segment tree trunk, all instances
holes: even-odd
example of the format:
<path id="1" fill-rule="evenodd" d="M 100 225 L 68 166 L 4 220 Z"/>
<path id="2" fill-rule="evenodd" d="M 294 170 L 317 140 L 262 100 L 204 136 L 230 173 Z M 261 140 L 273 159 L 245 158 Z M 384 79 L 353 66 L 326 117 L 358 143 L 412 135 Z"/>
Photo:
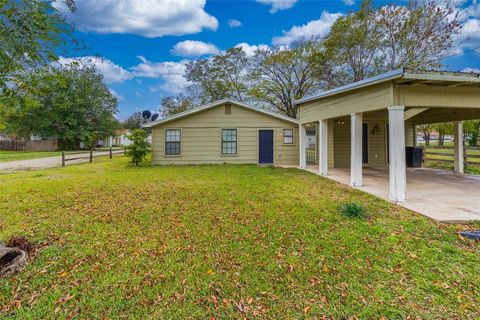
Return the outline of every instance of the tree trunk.
<path id="1" fill-rule="evenodd" d="M 430 134 L 425 132 L 424 133 L 423 132 L 424 136 L 425 145 L 428 146 L 430 145 Z"/>
<path id="2" fill-rule="evenodd" d="M 26 252 L 20 249 L 7 247 L 0 243 L 0 276 L 9 274 L 23 270 L 26 264 L 27 255 Z"/>
<path id="3" fill-rule="evenodd" d="M 443 132 L 439 132 L 439 139 L 438 144 L 439 146 L 443 146 L 444 144 L 445 133 Z"/>

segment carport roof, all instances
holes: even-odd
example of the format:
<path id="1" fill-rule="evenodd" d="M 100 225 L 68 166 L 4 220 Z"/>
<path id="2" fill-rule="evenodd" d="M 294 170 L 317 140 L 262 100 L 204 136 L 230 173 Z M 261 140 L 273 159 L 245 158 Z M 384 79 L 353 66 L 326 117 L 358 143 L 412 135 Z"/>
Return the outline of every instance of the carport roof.
<path id="1" fill-rule="evenodd" d="M 431 71 L 411 70 L 404 68 L 394 70 L 369 78 L 359 81 L 314 95 L 302 99 L 296 100 L 296 104 L 300 104 L 328 97 L 338 94 L 362 88 L 389 81 L 401 84 L 410 84 L 421 83 L 431 85 L 440 85 L 444 86 L 453 85 L 459 85 L 480 86 L 480 74 L 478 73 L 455 72 L 449 71 Z"/>

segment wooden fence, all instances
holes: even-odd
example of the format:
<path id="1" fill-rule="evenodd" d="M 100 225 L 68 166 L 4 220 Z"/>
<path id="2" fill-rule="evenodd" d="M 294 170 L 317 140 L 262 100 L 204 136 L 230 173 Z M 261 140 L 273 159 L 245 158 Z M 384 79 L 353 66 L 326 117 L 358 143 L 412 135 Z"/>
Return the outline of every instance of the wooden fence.
<path id="1" fill-rule="evenodd" d="M 83 160 L 88 159 L 91 164 L 93 161 L 94 157 L 109 156 L 110 159 L 112 159 L 113 155 L 120 154 L 126 155 L 126 147 L 122 148 L 114 148 L 110 147 L 109 149 L 92 149 L 88 151 L 68 152 L 62 152 L 62 167 L 66 167 L 66 162 L 70 161 L 79 160 Z"/>
<path id="2" fill-rule="evenodd" d="M 424 162 L 444 164 L 454 164 L 454 147 L 450 146 L 430 146 L 423 148 L 424 156 Z M 480 166 L 480 147 L 464 147 L 464 166 Z"/>
<path id="3" fill-rule="evenodd" d="M 0 150 L 3 151 L 56 151 L 58 147 L 57 140 L 36 140 L 32 141 L 18 140 L 0 140 Z"/>

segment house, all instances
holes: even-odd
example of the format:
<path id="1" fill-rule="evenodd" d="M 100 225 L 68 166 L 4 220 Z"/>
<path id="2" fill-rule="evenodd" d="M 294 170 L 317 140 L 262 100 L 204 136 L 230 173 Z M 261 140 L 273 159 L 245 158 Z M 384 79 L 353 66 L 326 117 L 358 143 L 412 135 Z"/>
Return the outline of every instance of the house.
<path id="1" fill-rule="evenodd" d="M 299 158 L 298 135 L 298 121 L 290 117 L 261 109 L 236 101 L 225 99 L 212 103 L 143 125 L 152 129 L 152 160 L 154 165 L 179 164 L 220 164 L 225 163 L 248 164 L 298 165 Z"/>
<path id="2" fill-rule="evenodd" d="M 432 217 L 438 218 L 438 214 L 443 214 L 442 218 L 448 220 L 453 212 L 457 212 L 458 220 L 469 220 L 480 219 L 480 181 L 463 175 L 464 165 L 463 120 L 480 119 L 480 75 L 471 73 L 398 69 L 377 76 L 298 100 L 300 133 L 300 167 L 351 185 L 395 202 L 411 202 L 406 207 L 423 213 L 432 211 Z M 415 125 L 453 121 L 455 125 L 454 133 L 455 157 L 454 163 L 455 175 L 448 176 L 447 171 L 424 168 L 406 168 L 406 147 L 416 147 Z M 317 150 L 318 166 L 307 166 L 307 129 L 317 127 L 318 145 Z M 416 207 L 411 207 L 412 203 L 416 203 Z"/>
<path id="3" fill-rule="evenodd" d="M 131 140 L 126 137 L 132 132 L 128 129 L 117 129 L 112 136 L 109 136 L 102 140 L 101 141 L 101 145 L 105 147 L 129 146 L 132 142 Z M 100 145 L 100 140 L 99 143 Z"/>

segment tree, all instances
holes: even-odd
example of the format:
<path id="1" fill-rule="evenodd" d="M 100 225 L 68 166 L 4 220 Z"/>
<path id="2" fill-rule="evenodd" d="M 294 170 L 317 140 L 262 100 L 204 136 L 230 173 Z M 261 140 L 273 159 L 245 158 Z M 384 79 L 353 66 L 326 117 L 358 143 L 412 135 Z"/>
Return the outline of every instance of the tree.
<path id="1" fill-rule="evenodd" d="M 151 152 L 151 148 L 147 140 L 147 132 L 143 130 L 137 129 L 126 137 L 133 142 L 127 147 L 127 155 L 131 157 L 133 162 L 137 167 L 140 162 L 144 161 L 148 153 Z"/>
<path id="2" fill-rule="evenodd" d="M 55 1 L 33 0 L 0 0 L 0 88 L 7 84 L 17 73 L 37 67 L 48 63 L 57 60 L 57 54 L 58 50 L 65 42 L 65 35 L 70 35 L 72 30 L 55 7 Z M 75 11 L 75 5 L 73 0 L 67 0 L 63 1 L 71 11 Z"/>
<path id="3" fill-rule="evenodd" d="M 231 98 L 240 101 L 245 101 L 248 84 L 246 71 L 249 61 L 245 53 L 242 48 L 236 47 L 227 50 L 225 54 L 215 56 L 211 58 L 195 60 L 188 63 L 186 67 L 185 75 L 186 79 L 192 83 L 192 90 L 198 93 L 202 104 L 226 98 Z"/>
<path id="4" fill-rule="evenodd" d="M 77 148 L 82 141 L 89 141 L 93 133 L 100 137 L 110 135 L 120 126 L 115 117 L 117 110 L 117 100 L 103 81 L 103 77 L 93 66 L 74 64 L 68 66 L 57 68 L 50 67 L 40 68 L 16 81 L 14 88 L 8 90 L 1 98 L 6 106 L 1 112 L 6 124 L 6 131 L 25 137 L 32 135 L 58 139 L 60 147 L 64 149 Z"/>
<path id="5" fill-rule="evenodd" d="M 459 11 L 449 4 L 440 6 L 437 1 L 414 1 L 410 0 L 406 6 L 387 5 L 377 10 L 378 24 L 383 36 L 381 46 L 385 60 L 383 66 L 384 70 L 392 70 L 403 67 L 414 69 L 422 69 L 437 68 L 441 66 L 441 61 L 452 47 L 455 36 L 462 30 L 459 20 Z"/>
<path id="6" fill-rule="evenodd" d="M 176 96 L 172 96 L 166 97 L 162 99 L 160 111 L 162 117 L 166 117 L 172 115 L 189 110 L 189 109 L 193 108 L 193 99 L 190 97 L 186 97 L 182 95 L 178 95 Z"/>
<path id="7" fill-rule="evenodd" d="M 426 69 L 439 67 L 442 59 L 449 53 L 456 35 L 461 31 L 460 19 L 458 10 L 448 4 L 440 6 L 434 1 L 419 2 L 411 0 L 406 6 L 388 5 L 375 10 L 372 5 L 370 0 L 365 0 L 358 11 L 351 13 L 336 20 L 332 26 L 330 32 L 312 56 L 311 61 L 313 65 L 321 70 L 318 77 L 326 82 L 327 88 L 340 86 L 398 68 Z M 317 60 L 321 62 L 319 66 L 315 65 Z M 328 62 L 326 67 L 324 61 Z"/>
<path id="8" fill-rule="evenodd" d="M 423 124 L 421 125 L 417 125 L 416 127 L 423 135 L 426 147 L 430 145 L 430 137 L 433 129 L 433 125 L 431 124 Z"/>
<path id="9" fill-rule="evenodd" d="M 249 91 L 250 96 L 267 103 L 271 107 L 291 117 L 297 118 L 297 106 L 294 101 L 315 92 L 319 87 L 317 80 L 314 77 L 311 66 L 308 61 L 311 48 L 311 44 L 304 44 L 290 50 L 278 49 L 269 49 L 257 50 L 250 72 L 250 76 L 252 80 L 252 87 Z"/>
<path id="10" fill-rule="evenodd" d="M 478 144 L 480 137 L 480 120 L 467 120 L 469 121 L 464 121 L 463 125 L 464 131 L 465 136 L 470 147 L 471 146 L 475 146 Z"/>
<path id="11" fill-rule="evenodd" d="M 381 63 L 382 58 L 378 53 L 379 47 L 378 47 L 381 36 L 380 30 L 375 20 L 375 12 L 371 5 L 371 1 L 367 0 L 362 3 L 359 10 L 348 15 L 338 18 L 332 26 L 330 32 L 323 43 L 324 56 L 326 56 L 330 62 L 330 76 L 328 82 L 336 86 L 358 81 L 370 76 L 377 72 L 378 67 Z"/>
<path id="12" fill-rule="evenodd" d="M 122 128 L 127 129 L 133 130 L 136 129 L 141 129 L 141 126 L 144 122 L 144 120 L 141 112 L 135 112 L 122 122 Z"/>
<path id="13" fill-rule="evenodd" d="M 437 137 L 439 138 L 438 143 L 439 146 L 444 146 L 445 136 L 453 133 L 453 123 L 451 122 L 445 122 L 443 123 L 436 123 L 432 125 L 432 128 L 437 132 L 439 136 Z"/>

